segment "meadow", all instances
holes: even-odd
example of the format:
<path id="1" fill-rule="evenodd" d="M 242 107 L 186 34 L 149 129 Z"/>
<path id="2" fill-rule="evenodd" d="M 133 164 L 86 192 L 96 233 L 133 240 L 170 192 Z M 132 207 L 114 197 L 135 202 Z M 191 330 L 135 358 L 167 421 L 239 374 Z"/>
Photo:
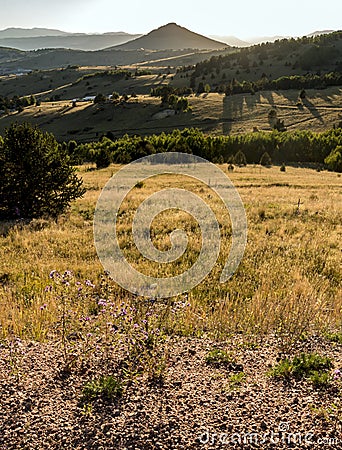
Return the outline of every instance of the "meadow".
<path id="1" fill-rule="evenodd" d="M 195 261 L 200 247 L 199 231 L 194 220 L 183 213 L 163 213 L 153 224 L 152 238 L 158 249 L 169 249 L 168 233 L 177 226 L 185 229 L 189 236 L 190 246 L 185 255 L 173 264 L 161 267 L 142 258 L 132 240 L 131 226 L 135 210 L 142 200 L 157 190 L 170 186 L 188 189 L 203 198 L 215 212 L 221 231 L 221 248 L 218 262 L 208 277 L 187 295 L 168 301 L 162 306 L 171 310 L 178 301 L 190 303 L 180 316 L 164 315 L 165 322 L 158 324 L 163 333 L 196 336 L 209 335 L 219 339 L 241 332 L 246 338 L 274 334 L 278 337 L 280 348 L 289 349 L 299 340 L 316 333 L 341 332 L 342 293 L 341 288 L 341 177 L 337 173 L 290 167 L 282 173 L 277 165 L 271 168 L 248 165 L 234 170 L 229 176 L 238 190 L 244 203 L 248 221 L 248 241 L 244 258 L 237 272 L 227 283 L 219 284 L 220 273 L 229 253 L 230 243 L 230 218 L 220 199 L 206 186 L 195 180 L 177 176 L 161 176 L 147 181 L 133 189 L 122 205 L 118 227 L 120 244 L 128 259 L 141 271 L 150 275 L 168 276 L 181 272 Z M 79 318 L 98 314 L 95 304 L 100 298 L 109 298 L 116 305 L 126 302 L 137 309 L 144 304 L 144 300 L 124 291 L 104 275 L 93 242 L 93 215 L 97 199 L 104 185 L 120 166 L 114 165 L 102 170 L 94 170 L 90 165 L 77 168 L 87 188 L 85 196 L 72 205 L 70 211 L 54 221 L 40 219 L 29 222 L 1 223 L 0 270 L 0 334 L 3 339 L 17 337 L 42 341 L 61 339 L 61 298 L 68 298 L 68 310 L 73 311 L 74 318 L 68 322 L 69 333 L 81 331 Z M 61 274 L 71 270 L 73 283 L 83 283 L 84 289 L 80 295 L 77 290 L 65 291 L 65 284 L 49 279 L 49 273 L 54 270 Z M 222 170 L 227 171 L 227 165 L 221 165 Z"/>

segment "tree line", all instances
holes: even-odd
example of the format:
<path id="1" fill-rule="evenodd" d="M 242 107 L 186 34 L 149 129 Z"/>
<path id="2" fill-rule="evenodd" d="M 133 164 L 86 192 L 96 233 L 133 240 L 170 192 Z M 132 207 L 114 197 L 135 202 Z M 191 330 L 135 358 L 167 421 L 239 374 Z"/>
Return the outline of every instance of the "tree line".
<path id="1" fill-rule="evenodd" d="M 190 128 L 192 129 L 176 130 L 170 133 L 154 134 L 146 137 L 125 135 L 117 140 L 104 135 L 98 142 L 77 145 L 73 140 L 69 150 L 69 154 L 74 163 L 95 162 L 100 167 L 104 167 L 112 162 L 116 163 L 125 164 L 137 159 L 154 153 L 173 152 L 191 153 L 213 162 L 220 163 L 230 162 L 238 152 L 242 152 L 248 164 L 259 163 L 263 154 L 267 153 L 273 162 L 278 163 L 288 162 L 297 163 L 315 163 L 319 165 L 325 164 L 325 160 L 342 144 L 342 128 L 337 128 L 322 132 L 303 131 L 287 132 L 274 131 L 270 132 L 255 132 L 238 135 L 225 135 L 219 136 L 205 135 L 201 130 Z"/>
<path id="2" fill-rule="evenodd" d="M 0 219 L 29 219 L 41 217 L 57 217 L 65 211 L 72 201 L 82 196 L 85 192 L 82 181 L 77 175 L 73 165 L 88 161 L 95 161 L 98 168 L 105 167 L 112 163 L 128 163 L 144 156 L 159 153 L 161 162 L 167 162 L 168 151 L 194 154 L 216 163 L 229 162 L 228 171 L 232 168 L 232 163 L 242 165 L 249 163 L 259 163 L 266 166 L 282 161 L 281 170 L 285 170 L 285 161 L 309 162 L 324 163 L 328 169 L 342 172 L 342 127 L 321 133 L 302 131 L 291 133 L 282 132 L 263 133 L 259 132 L 233 136 L 209 136 L 196 129 L 175 130 L 171 133 L 145 137 L 124 135 L 121 139 L 114 140 L 104 137 L 98 142 L 78 145 L 75 141 L 59 144 L 52 134 L 45 133 L 29 124 L 12 124 L 0 139 Z"/>
<path id="3" fill-rule="evenodd" d="M 192 77 L 199 77 L 215 71 L 218 73 L 223 69 L 230 68 L 237 63 L 243 68 L 247 69 L 251 64 L 252 59 L 256 65 L 258 60 L 261 65 L 265 60 L 278 59 L 287 59 L 296 56 L 295 67 L 299 67 L 306 71 L 315 68 L 323 70 L 330 65 L 332 60 L 342 55 L 337 45 L 342 38 L 342 31 L 338 31 L 329 34 L 317 36 L 276 40 L 275 42 L 262 43 L 249 47 L 236 50 L 225 55 L 214 56 L 207 60 L 197 63 L 195 67 L 185 66 L 180 72 L 193 71 Z"/>
<path id="4" fill-rule="evenodd" d="M 287 76 L 283 76 L 274 80 L 269 80 L 266 75 L 259 80 L 252 82 L 246 81 L 240 82 L 236 79 L 231 80 L 228 84 L 224 86 L 226 95 L 231 95 L 243 93 L 253 93 L 264 90 L 287 90 L 296 89 L 300 90 L 305 89 L 324 89 L 333 86 L 342 86 L 342 72 L 331 72 L 323 75 L 312 74 Z"/>
<path id="5" fill-rule="evenodd" d="M 16 95 L 12 97 L 6 97 L 0 96 L 0 111 L 4 111 L 6 113 L 10 110 L 22 110 L 22 108 L 36 104 L 36 98 L 32 95 L 28 97 L 20 97 Z"/>

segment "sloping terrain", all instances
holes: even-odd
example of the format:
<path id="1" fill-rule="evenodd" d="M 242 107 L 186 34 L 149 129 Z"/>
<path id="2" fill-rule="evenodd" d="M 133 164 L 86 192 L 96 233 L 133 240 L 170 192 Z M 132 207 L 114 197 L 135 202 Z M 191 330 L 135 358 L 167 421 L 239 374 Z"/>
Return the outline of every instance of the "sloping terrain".
<path id="1" fill-rule="evenodd" d="M 21 38 L 14 37 L 8 38 L 0 38 L 0 46 L 11 47 L 22 50 L 35 50 L 43 48 L 61 48 L 90 51 L 99 50 L 124 43 L 141 36 L 137 34 L 133 35 L 125 33 L 116 33 L 114 34 L 101 34 L 97 35 L 77 34 L 54 36 L 40 36 Z"/>
<path id="2" fill-rule="evenodd" d="M 74 139 L 80 142 L 93 141 L 109 131 L 119 138 L 126 133 L 133 134 L 147 135 L 191 127 L 199 128 L 205 132 L 215 134 L 233 134 L 251 132 L 256 129 L 263 131 L 272 131 L 268 115 L 271 110 L 275 110 L 278 118 L 283 121 L 289 131 L 309 129 L 313 131 L 323 131 L 339 124 L 342 120 L 342 95 L 341 88 L 330 88 L 320 93 L 314 90 L 308 90 L 306 100 L 298 107 L 298 91 L 294 90 L 274 93 L 270 92 L 257 93 L 257 95 L 243 94 L 226 97 L 222 94 L 207 94 L 188 96 L 191 111 L 160 119 L 157 118 L 158 113 L 164 111 L 159 98 L 142 95 L 130 98 L 127 102 L 114 103 L 110 102 L 100 105 L 95 105 L 91 102 L 78 102 L 75 108 L 70 101 L 42 102 L 40 106 L 29 106 L 22 111 L 0 116 L 0 134 L 13 122 L 30 122 L 46 131 L 52 132 L 59 141 Z M 142 77 L 147 87 L 155 86 L 160 82 L 155 75 Z M 126 81 L 127 91 L 131 85 L 136 92 L 143 80 L 132 79 Z M 104 83 L 97 79 L 99 90 L 108 94 Z M 111 87 L 124 86 L 124 80 Z M 72 93 L 77 87 L 70 87 Z M 61 89 L 60 94 L 65 95 Z"/>
<path id="3" fill-rule="evenodd" d="M 114 47 L 115 49 L 94 51 L 90 51 L 59 49 L 47 49 L 29 52 L 25 52 L 13 49 L 0 49 L 0 73 L 14 73 L 18 72 L 18 68 L 29 70 L 39 70 L 56 69 L 69 66 L 111 66 L 137 64 L 151 64 L 161 66 L 167 66 L 171 64 L 181 65 L 190 63 L 195 64 L 214 55 L 218 51 L 196 50 L 165 50 L 155 51 L 145 50 L 129 51 Z"/>
<path id="4" fill-rule="evenodd" d="M 122 45 L 116 48 L 128 50 L 137 50 L 141 48 L 153 50 L 180 49 L 220 49 L 225 47 L 228 45 L 214 40 L 193 32 L 174 23 L 170 23 L 150 32 L 146 35 Z"/>

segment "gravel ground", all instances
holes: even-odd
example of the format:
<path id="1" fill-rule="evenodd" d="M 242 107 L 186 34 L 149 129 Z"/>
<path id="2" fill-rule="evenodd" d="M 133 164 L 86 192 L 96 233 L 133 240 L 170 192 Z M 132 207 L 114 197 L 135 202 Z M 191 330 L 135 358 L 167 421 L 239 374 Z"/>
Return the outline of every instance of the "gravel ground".
<path id="1" fill-rule="evenodd" d="M 143 378 L 135 380 L 120 399 L 110 403 L 100 399 L 95 400 L 91 407 L 85 408 L 80 402 L 83 385 L 95 374 L 89 370 L 62 376 L 59 369 L 62 359 L 61 351 L 56 344 L 22 343 L 22 356 L 10 371 L 9 360 L 5 356 L 5 347 L 0 348 L 0 377 L 1 387 L 0 410 L 0 450 L 87 449 L 107 450 L 200 449 L 256 449 L 342 448 L 341 421 L 335 421 L 322 412 L 334 403 L 342 405 L 335 386 L 324 389 L 317 389 L 308 381 L 292 381 L 287 383 L 268 377 L 267 372 L 279 358 L 278 347 L 273 337 L 266 338 L 256 346 L 243 345 L 241 336 L 236 336 L 225 342 L 215 342 L 208 339 L 172 338 L 170 342 L 170 357 L 168 370 L 163 383 L 153 384 Z M 329 343 L 317 337 L 303 343 L 299 351 L 313 351 L 333 358 L 335 369 L 342 366 L 341 346 Z M 237 367 L 216 367 L 206 364 L 205 356 L 213 347 L 223 348 L 234 353 L 237 363 Z M 237 370 L 243 369 L 246 376 L 245 382 L 233 389 L 228 378 Z M 20 379 L 16 375 L 15 366 L 20 369 Z"/>

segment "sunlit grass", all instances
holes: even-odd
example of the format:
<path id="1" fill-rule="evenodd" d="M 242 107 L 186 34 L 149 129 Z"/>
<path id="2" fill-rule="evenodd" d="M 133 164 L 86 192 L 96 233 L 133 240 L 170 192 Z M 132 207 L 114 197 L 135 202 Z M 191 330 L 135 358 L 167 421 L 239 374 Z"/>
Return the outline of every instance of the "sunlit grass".
<path id="1" fill-rule="evenodd" d="M 177 227 L 184 228 L 188 233 L 190 246 L 184 257 L 170 265 L 153 264 L 141 256 L 136 248 L 130 231 L 135 209 L 147 197 L 157 190 L 170 186 L 188 189 L 203 198 L 214 211 L 220 224 L 222 246 L 218 262 L 206 279 L 188 294 L 190 305 L 176 324 L 169 317 L 165 323 L 165 331 L 198 335 L 209 332 L 216 336 L 225 336 L 239 331 L 247 335 L 276 333 L 283 347 L 288 348 L 298 339 L 313 333 L 339 329 L 342 325 L 341 260 L 342 215 L 341 206 L 341 179 L 334 173 L 287 167 L 285 173 L 280 172 L 279 167 L 268 169 L 250 166 L 235 170 L 230 176 L 237 187 L 245 205 L 248 222 L 248 242 L 244 258 L 236 274 L 227 283 L 219 284 L 219 277 L 230 250 L 230 220 L 219 198 L 198 182 L 177 177 L 158 177 L 133 190 L 123 204 L 118 228 L 119 239 L 130 262 L 143 273 L 165 276 L 181 273 L 193 264 L 200 248 L 200 232 L 194 220 L 181 212 L 163 213 L 153 222 L 152 239 L 157 248 L 164 250 L 171 248 L 168 233 Z M 30 224 L 1 224 L 0 248 L 0 334 L 4 337 L 14 335 L 31 339 L 43 340 L 54 336 L 60 316 L 58 301 L 44 288 L 52 283 L 48 274 L 54 269 L 59 271 L 72 270 L 79 281 L 90 279 L 97 285 L 103 272 L 94 247 L 92 217 L 101 189 L 118 167 L 112 166 L 100 171 L 86 171 L 85 167 L 79 168 L 88 190 L 84 198 L 72 205 L 70 212 L 56 221 L 36 221 Z M 93 304 L 79 304 L 76 296 L 71 306 L 80 314 L 88 313 Z M 113 283 L 113 289 L 118 300 L 131 298 Z"/>

